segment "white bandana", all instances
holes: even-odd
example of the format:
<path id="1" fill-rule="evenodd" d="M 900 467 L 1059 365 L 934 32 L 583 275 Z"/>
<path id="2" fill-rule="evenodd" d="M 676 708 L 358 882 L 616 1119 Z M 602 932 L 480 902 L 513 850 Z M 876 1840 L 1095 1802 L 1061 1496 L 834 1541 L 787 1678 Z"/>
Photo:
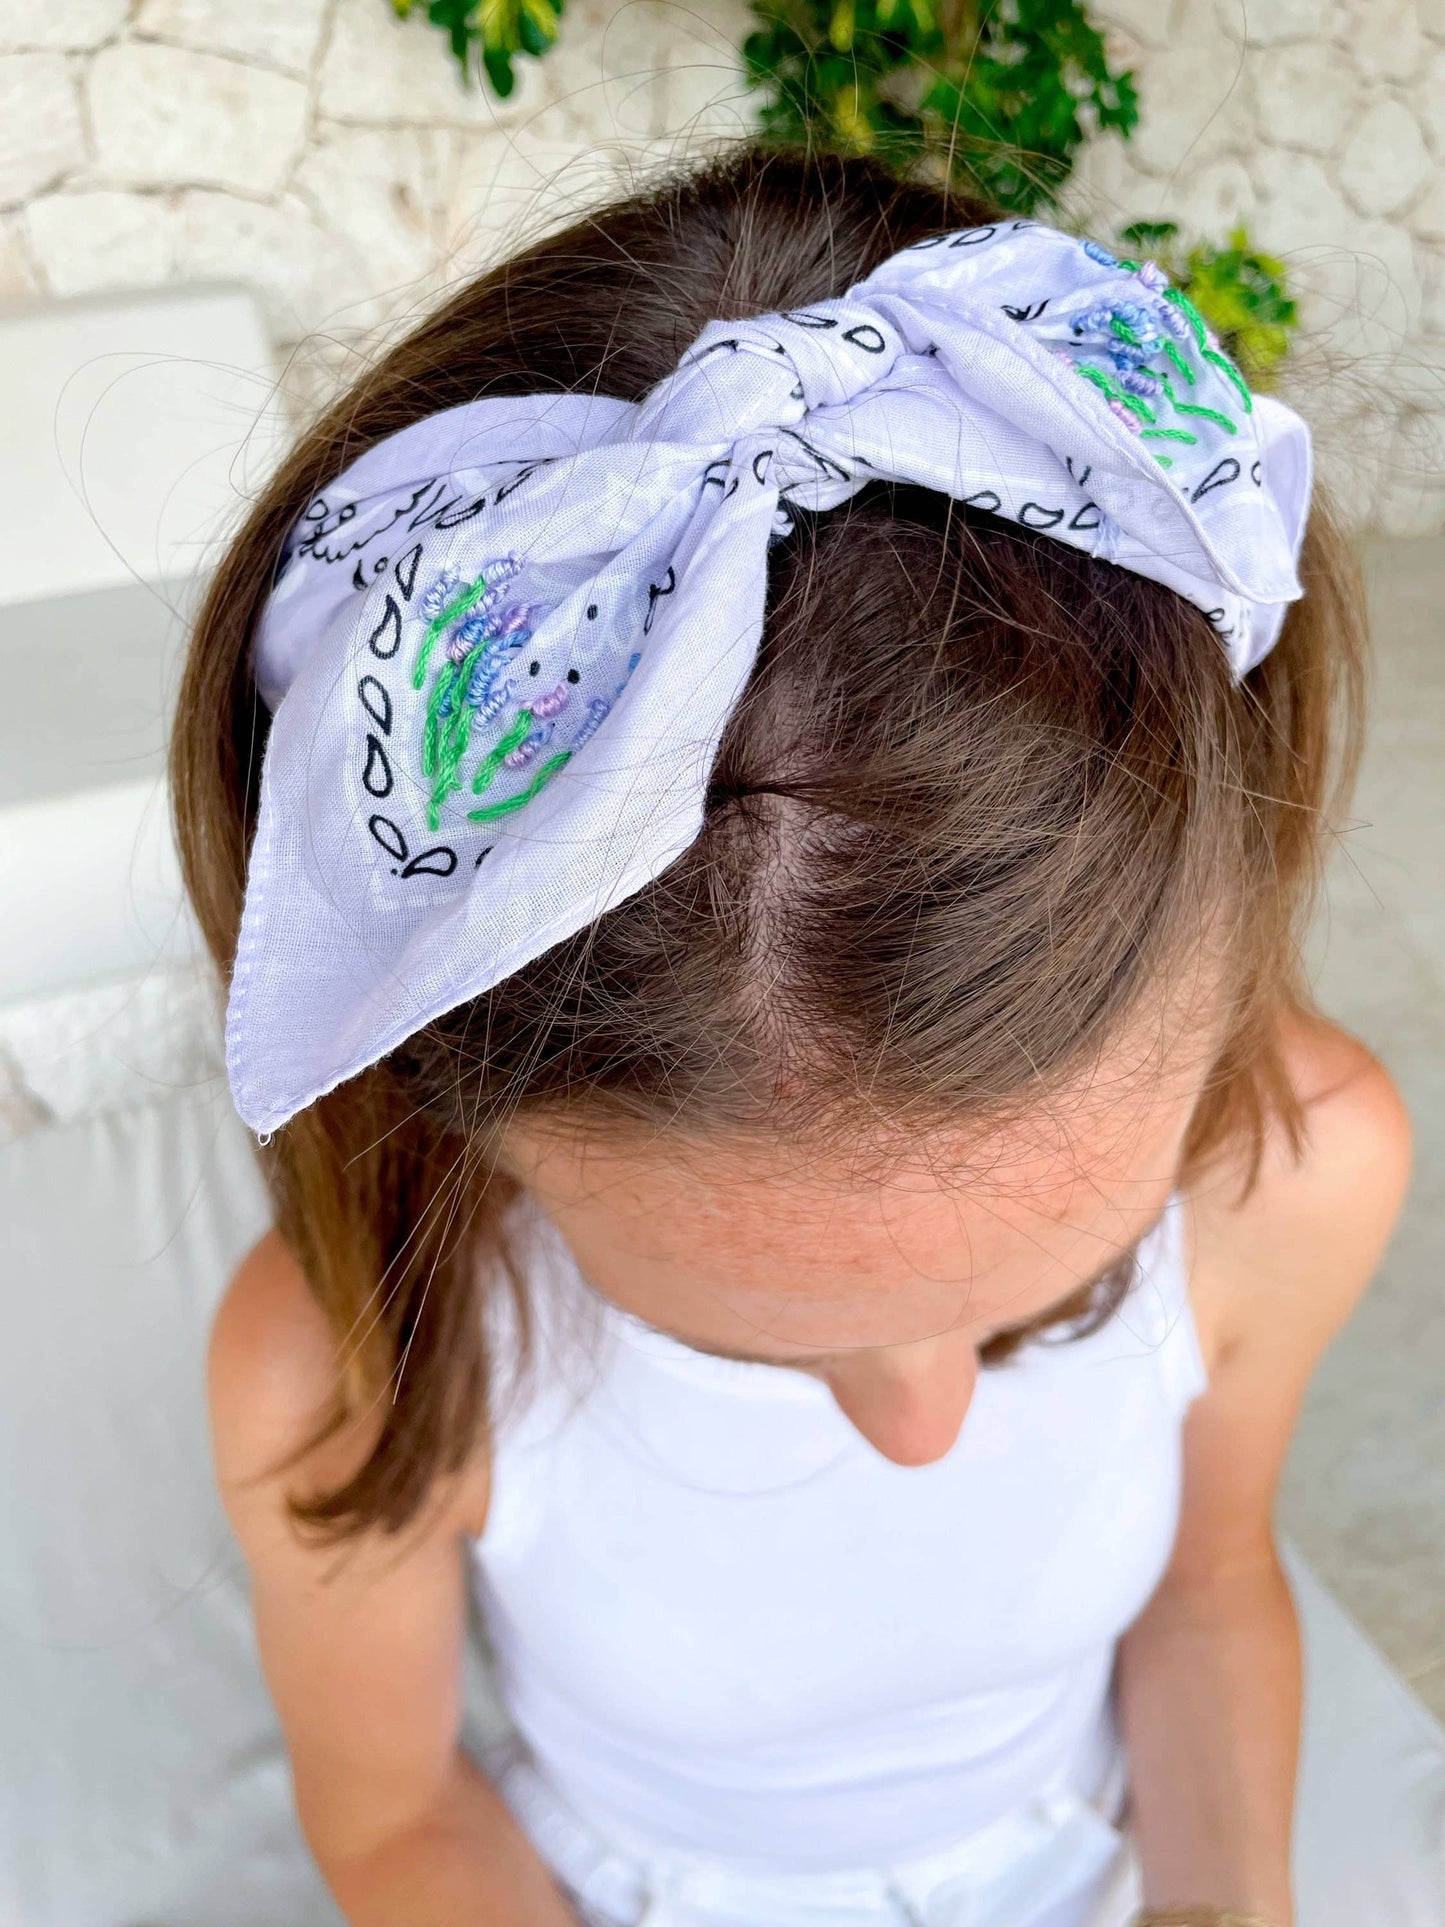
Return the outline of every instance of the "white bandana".
<path id="1" fill-rule="evenodd" d="M 255 642 L 256 681 L 273 714 L 228 1016 L 228 1070 L 239 1113 L 254 1130 L 268 1132 L 441 1014 L 483 992 L 648 884 L 696 839 L 717 742 L 752 670 L 760 638 L 770 536 L 789 525 L 784 503 L 826 510 L 879 478 L 935 489 L 1167 585 L 1206 611 L 1241 676 L 1271 648 L 1291 599 L 1311 486 L 1309 431 L 1287 407 L 1250 392 L 1201 320 L 1154 264 L 1118 262 L 1091 243 L 1024 221 L 939 235 L 900 252 L 837 301 L 706 327 L 677 369 L 639 404 L 580 394 L 482 400 L 421 421 L 369 450 L 312 503 L 293 534 Z"/>

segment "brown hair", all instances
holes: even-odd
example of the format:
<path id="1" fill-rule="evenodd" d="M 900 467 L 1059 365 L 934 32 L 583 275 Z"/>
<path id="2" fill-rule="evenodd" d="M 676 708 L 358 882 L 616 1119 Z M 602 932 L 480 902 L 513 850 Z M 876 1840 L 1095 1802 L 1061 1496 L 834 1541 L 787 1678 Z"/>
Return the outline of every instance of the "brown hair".
<path id="1" fill-rule="evenodd" d="M 397 1530 L 469 1455 L 487 1421 L 488 1372 L 478 1294 L 510 1271 L 501 1222 L 514 1188 L 495 1158 L 500 1124 L 522 1108 L 701 1133 L 973 1119 L 1028 1100 L 1106 1039 L 1208 913 L 1226 933 L 1231 1023 L 1186 1148 L 1192 1165 L 1242 1144 L 1255 1160 L 1269 1119 L 1300 1127 L 1276 1039 L 1281 1012 L 1306 1000 L 1296 941 L 1316 882 L 1322 826 L 1352 763 L 1363 651 L 1358 579 L 1320 507 L 1302 557 L 1305 589 L 1274 652 L 1238 687 L 1204 615 L 1165 588 L 926 491 L 875 484 L 833 512 L 804 515 L 771 556 L 763 652 L 713 768 L 702 835 L 654 884 L 296 1117 L 263 1155 L 281 1232 L 303 1266 L 345 1360 L 336 1417 L 376 1404 L 383 1415 L 372 1454 L 345 1485 L 302 1509 L 326 1531 Z M 286 535 L 311 497 L 365 449 L 425 414 L 485 395 L 595 389 L 635 401 L 668 371 L 708 319 L 797 306 L 844 291 L 900 246 L 991 212 L 859 162 L 763 153 L 749 146 L 582 220 L 468 284 L 396 347 L 302 437 L 223 559 L 198 622 L 182 689 L 171 764 L 184 872 L 210 948 L 224 970 L 234 956 L 267 718 L 250 675 L 248 644 Z"/>

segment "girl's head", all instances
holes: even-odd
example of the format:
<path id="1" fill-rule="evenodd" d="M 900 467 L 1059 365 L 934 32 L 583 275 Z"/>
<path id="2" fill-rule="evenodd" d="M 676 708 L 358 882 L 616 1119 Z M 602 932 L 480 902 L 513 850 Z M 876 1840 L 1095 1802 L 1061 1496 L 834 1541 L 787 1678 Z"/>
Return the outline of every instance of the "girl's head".
<path id="1" fill-rule="evenodd" d="M 1169 588 L 924 488 L 873 484 L 833 509 L 801 512 L 768 556 L 762 651 L 712 765 L 701 834 L 656 880 L 486 993 L 449 1011 L 288 1123 L 266 1155 L 280 1223 L 335 1326 L 347 1402 L 385 1406 L 372 1459 L 312 1516 L 340 1527 L 404 1523 L 438 1475 L 460 1464 L 484 1419 L 487 1372 L 476 1290 L 508 1272 L 501 1211 L 521 1182 L 549 1206 L 598 1289 L 692 1343 L 820 1369 L 859 1426 L 897 1458 L 934 1457 L 956 1430 L 975 1357 L 1000 1358 L 1037 1322 L 1082 1314 L 1117 1290 L 1127 1256 L 1184 1169 L 1296 1119 L 1274 1041 L 1281 1013 L 1304 995 L 1295 952 L 1333 782 L 1349 761 L 1336 739 L 1337 698 L 1357 691 L 1360 625 L 1355 580 L 1318 508 L 1300 560 L 1305 590 L 1273 651 L 1239 683 L 1205 613 Z M 223 561 L 197 629 L 174 738 L 177 811 L 189 885 L 217 961 L 234 958 L 267 718 L 252 679 L 251 642 L 287 536 L 318 491 L 361 452 L 416 420 L 479 397 L 583 392 L 639 401 L 713 318 L 803 309 L 853 286 L 899 249 L 988 213 L 860 164 L 743 151 L 652 193 L 601 211 L 477 280 L 396 348 L 302 440 Z"/>

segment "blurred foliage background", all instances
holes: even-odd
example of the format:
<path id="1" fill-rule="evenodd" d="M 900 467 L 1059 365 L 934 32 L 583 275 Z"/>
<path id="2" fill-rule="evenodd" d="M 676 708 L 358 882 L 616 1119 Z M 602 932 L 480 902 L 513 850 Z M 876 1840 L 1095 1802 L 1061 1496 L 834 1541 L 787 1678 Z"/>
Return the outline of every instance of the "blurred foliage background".
<path id="1" fill-rule="evenodd" d="M 1127 141 L 1138 123 L 1139 100 L 1132 72 L 1112 66 L 1106 42 L 1082 0 L 750 0 L 754 24 L 741 49 L 746 78 L 757 99 L 759 134 L 781 144 L 875 157 L 897 171 L 972 189 L 1012 214 L 1058 217 L 1059 197 L 1084 142 L 1111 129 Z M 1264 386 L 1287 354 L 1298 316 L 1282 261 L 1256 248 L 1242 227 L 1223 241 L 1185 238 L 1174 221 L 1126 224 L 1116 238 L 1125 248 L 1153 255 L 1185 291 L 1253 382 Z M 399 16 L 421 10 L 444 34 L 469 83 L 478 72 L 501 98 L 513 92 L 516 58 L 543 56 L 559 35 L 564 0 L 390 0 Z"/>

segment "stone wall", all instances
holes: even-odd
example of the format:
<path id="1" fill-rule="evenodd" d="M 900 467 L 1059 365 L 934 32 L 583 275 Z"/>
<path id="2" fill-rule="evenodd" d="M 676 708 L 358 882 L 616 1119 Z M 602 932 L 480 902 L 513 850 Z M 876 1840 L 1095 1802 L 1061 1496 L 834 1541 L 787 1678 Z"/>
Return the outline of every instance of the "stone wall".
<path id="1" fill-rule="evenodd" d="M 0 0 L 0 300 L 238 277 L 256 288 L 287 361 L 286 382 L 302 403 L 315 399 L 383 331 L 400 326 L 450 280 L 651 168 L 747 129 L 752 114 L 735 53 L 746 24 L 745 0 L 570 0 L 558 49 L 523 73 L 510 102 L 461 86 L 442 37 L 419 19 L 399 24 L 378 0 Z M 1288 379 L 1320 426 L 1328 467 L 1352 521 L 1405 533 L 1445 526 L 1445 0 L 1109 0 L 1098 11 L 1139 76 L 1145 117 L 1133 143 L 1096 142 L 1075 179 L 1073 202 L 1102 232 L 1130 218 L 1171 214 L 1191 231 L 1220 238 L 1240 219 L 1259 243 L 1287 256 L 1303 298 L 1307 329 Z"/>

